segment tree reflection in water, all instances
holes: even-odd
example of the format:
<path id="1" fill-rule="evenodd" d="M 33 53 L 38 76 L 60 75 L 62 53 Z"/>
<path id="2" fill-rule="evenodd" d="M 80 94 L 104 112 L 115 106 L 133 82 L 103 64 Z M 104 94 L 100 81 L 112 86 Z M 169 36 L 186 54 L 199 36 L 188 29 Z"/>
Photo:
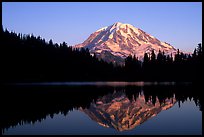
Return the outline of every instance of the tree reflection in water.
<path id="1" fill-rule="evenodd" d="M 0 119 L 1 117 L 1 129 L 2 133 L 8 128 L 27 123 L 33 123 L 44 120 L 48 115 L 52 118 L 54 114 L 63 113 L 61 114 L 67 115 L 74 109 L 78 109 L 86 113 L 93 120 L 106 127 L 111 127 L 116 129 L 119 131 L 128 130 L 132 129 L 138 125 L 155 116 L 161 111 L 172 107 L 177 101 L 179 105 L 188 99 L 192 100 L 193 99 L 195 103 L 200 109 L 202 112 L 201 93 L 199 87 L 191 84 L 161 85 L 142 85 L 138 86 L 130 85 L 121 85 L 123 86 L 107 84 L 109 85 L 84 85 L 82 86 L 78 85 L 73 86 L 69 85 L 41 86 L 36 85 L 6 86 L 1 86 L 1 99 L 2 103 Z"/>
<path id="2" fill-rule="evenodd" d="M 79 109 L 82 111 L 86 113 L 91 119 L 95 121 L 99 124 L 105 127 L 109 127 L 117 129 L 119 131 L 130 130 L 141 124 L 146 121 L 150 118 L 155 116 L 160 112 L 167 109 L 171 108 L 176 102 L 176 101 L 175 97 L 169 99 L 165 99 L 160 105 L 159 98 L 158 100 L 157 96 L 153 104 L 151 100 L 145 100 L 145 96 L 141 93 L 140 95 L 136 97 L 132 94 L 132 98 L 128 98 L 125 93 L 126 92 L 117 91 L 119 92 L 110 93 L 100 98 L 95 102 L 97 103 L 91 103 L 90 107 L 85 109 Z"/>

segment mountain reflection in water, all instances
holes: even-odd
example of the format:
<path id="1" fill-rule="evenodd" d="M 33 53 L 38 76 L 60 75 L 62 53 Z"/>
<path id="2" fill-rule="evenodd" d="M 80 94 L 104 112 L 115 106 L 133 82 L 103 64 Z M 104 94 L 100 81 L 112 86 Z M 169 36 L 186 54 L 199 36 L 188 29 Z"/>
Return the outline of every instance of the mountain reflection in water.
<path id="1" fill-rule="evenodd" d="M 79 110 L 85 113 L 93 120 L 106 127 L 110 127 L 118 130 L 119 131 L 130 130 L 142 123 L 155 116 L 163 110 L 171 108 L 177 101 L 179 105 L 188 99 L 193 100 L 198 107 L 203 111 L 202 104 L 201 95 L 199 87 L 188 84 L 169 84 L 171 85 L 165 84 L 160 85 L 156 84 L 143 84 L 137 85 L 124 83 L 121 87 L 115 83 L 114 85 L 109 84 L 83 85 L 62 85 L 64 84 L 49 86 L 51 85 L 15 85 L 1 86 L 1 90 L 0 95 L 2 103 L 0 119 L 1 119 L 1 128 L 2 134 L 9 128 L 28 123 L 33 123 L 44 120 L 49 115 L 52 119 L 54 115 L 60 113 L 65 115 L 65 116 L 70 114 L 68 113 L 74 109 Z"/>
<path id="2" fill-rule="evenodd" d="M 100 98 L 95 102 L 97 103 L 91 103 L 90 107 L 85 109 L 81 109 L 81 111 L 85 112 L 91 119 L 95 121 L 99 124 L 105 127 L 109 127 L 117 129 L 119 131 L 130 130 L 134 128 L 138 125 L 157 115 L 157 114 L 163 110 L 169 109 L 170 108 L 176 103 L 176 99 L 174 97 L 169 99 L 165 99 L 165 100 L 161 105 L 157 97 L 154 105 L 150 99 L 147 103 L 143 94 L 139 95 L 136 99 L 133 94 L 132 100 L 130 99 L 126 96 L 125 92 L 113 92 L 115 93 L 110 93 Z"/>

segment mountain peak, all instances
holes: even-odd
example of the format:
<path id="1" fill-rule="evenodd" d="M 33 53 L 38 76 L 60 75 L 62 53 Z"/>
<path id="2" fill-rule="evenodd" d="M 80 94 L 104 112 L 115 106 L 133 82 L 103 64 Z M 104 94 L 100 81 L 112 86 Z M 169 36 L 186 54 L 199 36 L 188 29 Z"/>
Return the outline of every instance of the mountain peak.
<path id="1" fill-rule="evenodd" d="M 91 34 L 87 40 L 86 40 L 82 43 L 75 46 L 75 47 L 79 48 L 83 47 L 89 49 L 90 53 L 94 53 L 99 55 L 104 51 L 108 52 L 115 56 L 119 57 L 123 59 L 130 55 L 134 55 L 140 59 L 141 60 L 143 59 L 144 53 L 151 53 L 152 50 L 154 50 L 156 55 L 160 51 L 158 50 L 163 51 L 167 54 L 171 54 L 172 52 L 173 56 L 176 52 L 176 50 L 174 47 L 167 43 L 159 41 L 158 39 L 154 37 L 140 29 L 133 26 L 134 25 L 119 22 L 115 22 L 115 23 L 107 27 L 104 27 Z M 103 59 L 105 60 L 109 60 L 111 59 L 106 59 L 106 55 L 105 57 L 103 53 Z M 107 58 L 110 57 L 108 53 Z"/>
<path id="2" fill-rule="evenodd" d="M 117 22 L 112 25 L 110 26 L 113 26 L 121 28 L 127 28 L 125 27 L 131 28 L 135 28 L 133 25 L 126 23 Z M 137 27 L 136 29 L 138 29 Z"/>
<path id="3" fill-rule="evenodd" d="M 124 23 L 118 22 L 117 22 L 112 25 L 117 26 L 119 26 L 123 24 Z"/>

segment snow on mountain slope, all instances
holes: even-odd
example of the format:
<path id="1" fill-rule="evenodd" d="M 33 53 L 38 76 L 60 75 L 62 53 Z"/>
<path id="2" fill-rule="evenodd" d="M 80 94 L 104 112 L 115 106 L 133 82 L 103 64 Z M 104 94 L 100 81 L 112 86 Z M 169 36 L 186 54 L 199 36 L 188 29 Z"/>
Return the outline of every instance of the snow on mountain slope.
<path id="1" fill-rule="evenodd" d="M 75 48 L 82 48 L 80 47 L 88 48 L 92 54 L 93 53 L 98 54 L 99 57 L 101 53 L 105 51 L 110 53 L 115 56 L 123 58 L 123 59 L 130 55 L 134 55 L 140 59 L 141 60 L 142 60 L 145 52 L 150 53 L 153 49 L 157 55 L 158 51 L 159 53 L 159 50 L 163 51 L 167 54 L 171 54 L 172 52 L 173 56 L 176 52 L 176 50 L 174 47 L 167 43 L 159 41 L 158 39 L 145 32 L 140 29 L 133 26 L 129 24 L 125 24 L 118 22 L 110 26 L 102 28 L 93 33 L 89 36 L 87 40 L 86 39 L 83 43 L 76 45 L 75 44 Z"/>

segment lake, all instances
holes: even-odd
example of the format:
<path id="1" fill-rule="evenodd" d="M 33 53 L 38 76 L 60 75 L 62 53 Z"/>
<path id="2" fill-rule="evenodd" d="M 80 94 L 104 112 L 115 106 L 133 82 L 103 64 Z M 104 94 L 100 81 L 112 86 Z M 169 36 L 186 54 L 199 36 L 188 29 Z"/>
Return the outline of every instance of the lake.
<path id="1" fill-rule="evenodd" d="M 201 92 L 199 88 L 191 83 L 159 82 L 75 82 L 56 82 L 52 83 L 20 83 L 4 85 L 1 89 L 1 99 L 3 103 L 1 110 L 1 130 L 3 135 L 202 135 L 202 111 L 203 109 L 201 97 Z"/>

